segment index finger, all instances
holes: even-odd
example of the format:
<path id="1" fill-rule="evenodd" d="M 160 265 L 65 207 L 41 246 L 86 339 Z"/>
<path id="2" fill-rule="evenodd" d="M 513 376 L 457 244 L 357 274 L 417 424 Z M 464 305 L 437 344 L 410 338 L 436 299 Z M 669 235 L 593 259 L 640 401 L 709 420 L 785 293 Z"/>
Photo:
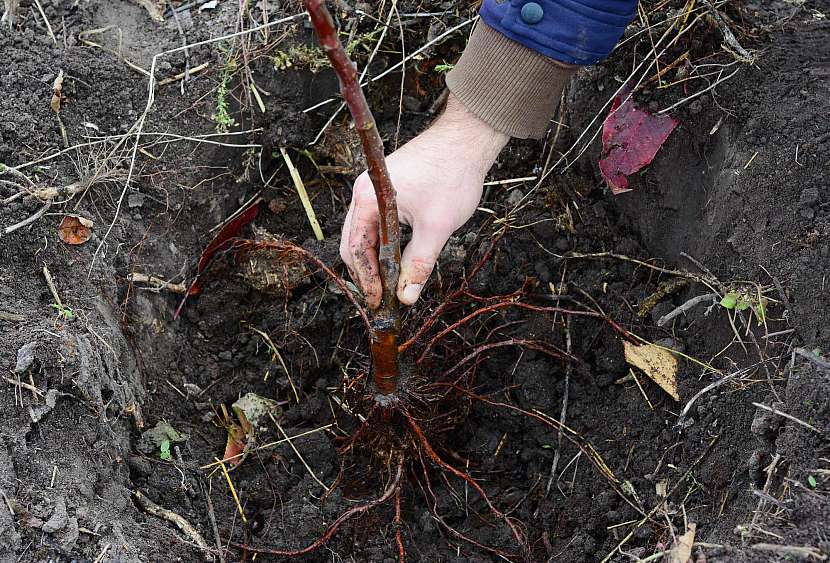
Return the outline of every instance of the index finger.
<path id="1" fill-rule="evenodd" d="M 357 280 L 366 298 L 368 306 L 373 309 L 380 305 L 382 294 L 382 286 L 380 277 L 377 251 L 379 219 L 377 205 L 374 199 L 356 192 L 354 196 L 350 213 L 349 224 L 344 226 L 345 246 L 341 240 L 341 252 L 351 272 L 357 275 Z"/>

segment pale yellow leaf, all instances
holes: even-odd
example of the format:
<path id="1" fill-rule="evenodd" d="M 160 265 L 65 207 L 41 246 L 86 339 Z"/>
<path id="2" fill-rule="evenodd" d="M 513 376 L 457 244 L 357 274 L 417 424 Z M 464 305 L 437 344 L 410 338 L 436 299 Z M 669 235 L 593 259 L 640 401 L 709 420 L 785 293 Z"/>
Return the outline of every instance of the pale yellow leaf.
<path id="1" fill-rule="evenodd" d="M 686 533 L 678 537 L 675 545 L 667 555 L 666 559 L 666 563 L 687 563 L 691 557 L 692 549 L 694 544 L 696 529 L 696 523 L 689 523 Z"/>
<path id="2" fill-rule="evenodd" d="M 677 388 L 677 361 L 672 353 L 658 346 L 650 344 L 635 345 L 625 340 L 624 345 L 626 361 L 631 365 L 641 370 L 671 396 L 676 401 L 680 400 Z"/>

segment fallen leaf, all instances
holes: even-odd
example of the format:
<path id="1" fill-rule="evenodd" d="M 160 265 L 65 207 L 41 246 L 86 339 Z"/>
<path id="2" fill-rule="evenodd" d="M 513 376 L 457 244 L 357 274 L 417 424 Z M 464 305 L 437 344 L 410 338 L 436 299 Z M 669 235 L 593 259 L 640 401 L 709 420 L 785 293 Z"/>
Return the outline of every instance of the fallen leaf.
<path id="1" fill-rule="evenodd" d="M 62 94 L 62 85 L 64 78 L 64 73 L 62 68 L 53 83 L 53 95 L 51 99 L 50 106 L 52 110 L 56 114 L 60 112 L 63 97 Z"/>
<path id="2" fill-rule="evenodd" d="M 226 426 L 228 435 L 225 449 L 222 460 L 228 462 L 233 469 L 240 464 L 247 456 L 246 445 L 246 432 L 238 425 L 232 423 Z"/>
<path id="3" fill-rule="evenodd" d="M 248 393 L 232 404 L 232 409 L 242 424 L 243 428 L 247 425 L 254 429 L 259 427 L 262 420 L 270 414 L 278 416 L 283 412 L 276 401 L 258 395 L 254 393 Z"/>
<path id="4" fill-rule="evenodd" d="M 678 537 L 675 545 L 666 556 L 666 563 L 687 563 L 691 557 L 691 554 L 694 543 L 696 530 L 696 523 L 689 523 L 686 533 Z"/>
<path id="5" fill-rule="evenodd" d="M 625 359 L 628 363 L 642 371 L 672 397 L 675 401 L 679 401 L 680 397 L 677 390 L 677 361 L 672 353 L 656 345 L 648 344 L 636 345 L 624 340 Z"/>
<path id="6" fill-rule="evenodd" d="M 601 173 L 615 195 L 631 191 L 627 176 L 640 170 L 651 162 L 660 148 L 679 122 L 668 115 L 654 115 L 636 106 L 629 95 L 630 91 L 623 91 L 615 99 L 610 112 L 603 125 L 602 139 L 604 156 L 599 162 Z"/>
<path id="7" fill-rule="evenodd" d="M 278 416 L 283 412 L 276 401 L 258 395 L 254 393 L 248 393 L 232 404 L 232 409 L 238 421 L 232 421 L 222 405 L 222 410 L 225 417 L 225 425 L 228 433 L 223 460 L 228 462 L 234 468 L 240 464 L 247 456 L 248 452 L 255 446 L 257 433 L 263 420 L 270 415 Z"/>
<path id="8" fill-rule="evenodd" d="M 72 245 L 79 245 L 85 243 L 91 238 L 93 223 L 92 221 L 83 217 L 75 215 L 66 215 L 59 226 L 58 231 L 59 237 L 62 242 Z"/>
<path id="9" fill-rule="evenodd" d="M 201 288 L 199 284 L 199 277 L 209 265 L 213 257 L 219 252 L 230 248 L 234 238 L 238 236 L 243 227 L 252 222 L 258 215 L 262 199 L 257 199 L 234 218 L 222 227 L 219 232 L 203 251 L 200 257 L 195 278 L 191 283 L 187 293 L 178 306 L 174 314 L 174 319 L 178 318 L 189 296 L 201 294 Z"/>

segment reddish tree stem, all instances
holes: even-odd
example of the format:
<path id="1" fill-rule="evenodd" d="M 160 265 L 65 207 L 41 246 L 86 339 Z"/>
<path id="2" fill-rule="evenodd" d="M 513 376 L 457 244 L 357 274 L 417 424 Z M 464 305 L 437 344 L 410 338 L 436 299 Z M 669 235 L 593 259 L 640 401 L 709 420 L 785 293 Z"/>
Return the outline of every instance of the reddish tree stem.
<path id="1" fill-rule="evenodd" d="M 356 67 L 349 58 L 338 37 L 334 22 L 323 0 L 304 0 L 304 5 L 310 16 L 319 41 L 339 79 L 341 93 L 351 113 L 361 140 L 368 167 L 368 173 L 374 187 L 379 209 L 379 248 L 378 255 L 380 275 L 383 289 L 380 307 L 374 311 L 371 333 L 375 383 L 381 393 L 388 395 L 396 392 L 399 375 L 397 340 L 400 327 L 400 320 L 396 290 L 400 269 L 400 252 L 399 225 L 396 195 L 386 164 L 383 144 L 377 129 L 375 121 L 359 83 Z"/>

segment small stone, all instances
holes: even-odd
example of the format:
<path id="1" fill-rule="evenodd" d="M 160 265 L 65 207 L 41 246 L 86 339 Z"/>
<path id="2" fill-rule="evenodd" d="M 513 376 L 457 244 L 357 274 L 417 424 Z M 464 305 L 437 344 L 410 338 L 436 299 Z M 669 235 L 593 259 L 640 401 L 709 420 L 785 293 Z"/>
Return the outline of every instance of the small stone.
<path id="1" fill-rule="evenodd" d="M 703 108 L 702 103 L 698 100 L 694 100 L 689 106 L 689 112 L 694 115 L 699 113 L 701 112 Z"/>
<path id="2" fill-rule="evenodd" d="M 143 193 L 137 192 L 133 192 L 128 195 L 128 199 L 127 203 L 129 208 L 136 208 L 144 206 L 144 201 L 145 197 Z"/>
<path id="3" fill-rule="evenodd" d="M 466 256 L 466 252 L 462 243 L 460 237 L 450 237 L 440 255 L 439 256 L 439 261 L 444 262 L 454 262 L 463 261 Z"/>
<path id="4" fill-rule="evenodd" d="M 14 370 L 15 374 L 21 374 L 26 372 L 33 365 L 35 358 L 35 351 L 37 347 L 37 342 L 30 342 L 22 346 L 18 351 L 16 363 Z"/>
<path id="5" fill-rule="evenodd" d="M 62 497 L 57 500 L 54 512 L 47 522 L 43 525 L 42 530 L 47 533 L 54 533 L 64 528 L 68 522 L 68 516 L 65 501 Z"/>

